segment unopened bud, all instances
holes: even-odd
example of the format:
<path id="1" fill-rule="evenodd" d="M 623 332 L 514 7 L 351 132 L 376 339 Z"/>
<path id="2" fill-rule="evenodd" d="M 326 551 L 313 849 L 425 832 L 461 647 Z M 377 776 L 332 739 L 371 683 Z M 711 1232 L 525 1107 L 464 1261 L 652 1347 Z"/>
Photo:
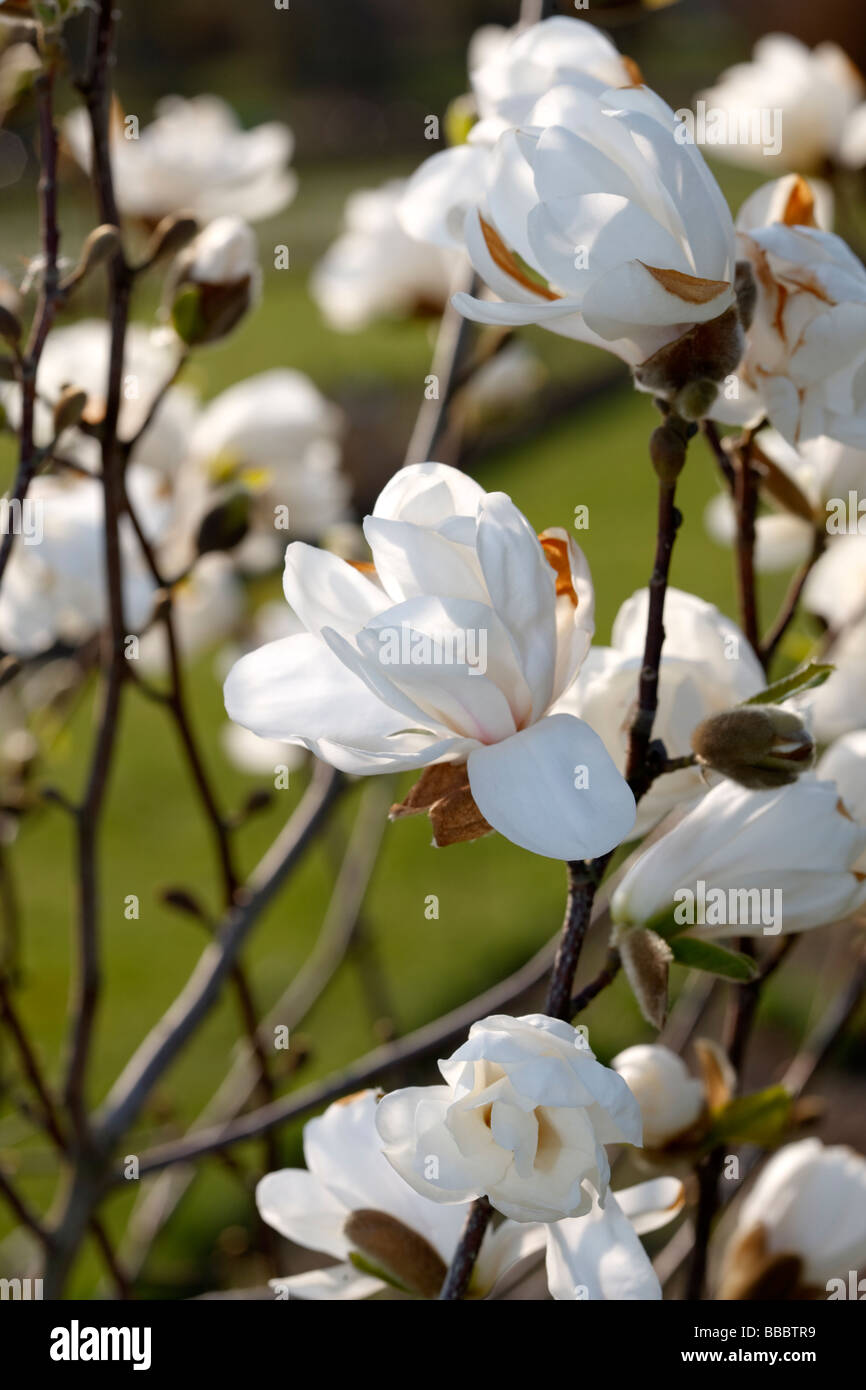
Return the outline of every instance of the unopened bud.
<path id="1" fill-rule="evenodd" d="M 812 765 L 815 749 L 812 737 L 799 715 L 780 707 L 769 705 L 741 706 L 710 717 L 697 726 L 691 735 L 691 745 L 699 763 L 752 790 L 765 790 L 790 784 Z"/>
<path id="2" fill-rule="evenodd" d="M 63 431 L 76 425 L 80 422 L 88 402 L 87 392 L 73 385 L 68 385 L 62 391 L 55 404 L 53 414 L 53 427 L 55 436 L 59 436 Z"/>
<path id="3" fill-rule="evenodd" d="M 226 551 L 237 545 L 246 535 L 249 525 L 251 503 L 250 494 L 241 488 L 225 497 L 207 512 L 200 523 L 196 539 L 196 547 L 199 555 L 214 551 Z"/>
<path id="4" fill-rule="evenodd" d="M 672 401 L 680 414 L 689 419 L 700 419 L 716 398 L 715 387 L 736 370 L 743 353 L 745 341 L 737 309 L 733 306 L 708 323 L 695 324 L 679 338 L 659 350 L 634 370 L 635 379 L 640 386 Z"/>
<path id="5" fill-rule="evenodd" d="M 653 432 L 650 438 L 650 456 L 657 475 L 664 482 L 671 483 L 675 482 L 686 461 L 688 440 L 688 432 L 684 421 L 675 415 L 668 414 L 663 422 Z"/>
<path id="6" fill-rule="evenodd" d="M 358 1255 L 351 1261 L 357 1266 L 375 1274 L 401 1289 L 427 1299 L 436 1299 L 447 1274 L 447 1267 L 439 1254 L 425 1238 L 388 1213 L 373 1209 L 360 1209 L 351 1213 L 344 1223 L 344 1235 Z"/>
<path id="7" fill-rule="evenodd" d="M 171 313 L 172 324 L 182 341 L 191 346 L 214 342 L 224 337 L 236 326 L 258 297 L 261 277 L 254 233 L 240 217 L 225 216 L 215 219 L 189 244 L 179 260 Z"/>
<path id="8" fill-rule="evenodd" d="M 644 1017 L 654 1028 L 661 1029 L 666 1019 L 668 1003 L 668 977 L 673 955 L 668 943 L 658 934 L 647 928 L 622 924 L 613 931 L 612 943 L 618 950 L 626 976 Z"/>

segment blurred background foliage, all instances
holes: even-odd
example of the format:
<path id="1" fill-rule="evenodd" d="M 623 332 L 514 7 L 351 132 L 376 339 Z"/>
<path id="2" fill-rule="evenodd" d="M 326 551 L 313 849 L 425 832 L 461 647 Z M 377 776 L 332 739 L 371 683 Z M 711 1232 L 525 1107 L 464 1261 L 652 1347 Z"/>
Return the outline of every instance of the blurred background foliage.
<path id="1" fill-rule="evenodd" d="M 122 107 L 147 122 L 161 94 L 218 91 L 235 106 L 244 124 L 286 119 L 297 135 L 298 198 L 281 216 L 258 227 L 266 276 L 262 305 L 229 342 L 194 359 L 182 379 L 207 398 L 245 377 L 277 365 L 302 369 L 347 412 L 346 456 L 361 511 L 400 464 L 429 369 L 433 326 L 419 322 L 380 323 L 355 336 L 328 329 L 306 291 L 307 272 L 338 231 L 347 194 L 412 170 L 430 151 L 423 120 L 466 88 L 466 40 L 481 23 L 512 23 L 518 6 L 505 0 L 329 0 L 276 10 L 269 0 L 150 0 L 122 6 L 116 82 Z M 352 953 L 292 1044 L 309 1055 L 296 1074 L 304 1083 L 459 1004 L 520 965 L 556 931 L 563 908 L 562 866 L 527 854 L 498 837 L 436 853 L 425 818 L 389 826 L 363 913 L 363 947 Z M 201 926 L 161 904 L 160 889 L 184 883 L 217 912 L 220 892 L 211 846 L 170 724 L 162 711 L 129 688 L 103 826 L 101 870 L 105 980 L 91 1088 L 95 1102 L 187 978 L 205 942 Z M 471 445 L 466 464 L 484 485 L 508 492 L 536 527 L 571 524 L 577 505 L 589 506 L 589 528 L 578 535 L 593 568 L 600 642 L 606 640 L 619 604 L 647 580 L 652 562 L 655 486 L 645 447 L 656 417 L 649 397 L 636 394 L 614 360 L 533 329 L 525 335 L 548 366 L 551 410 L 538 429 Z M 688 0 L 665 8 L 597 4 L 579 16 L 604 25 L 673 107 L 685 104 L 726 65 L 745 56 L 758 35 L 778 27 L 812 42 L 833 36 L 866 67 L 866 11 L 852 0 L 804 3 Z M 260 1284 L 268 1272 L 249 1191 L 263 1163 L 261 1144 L 201 1164 L 196 1182 L 154 1247 L 138 1289 L 141 1296 L 182 1298 L 217 1286 Z M 48 805 L 29 816 L 7 858 L 23 905 L 21 1006 L 50 1074 L 59 1064 L 65 1028 L 74 886 L 73 840 L 63 810 Z M 245 961 L 263 1013 L 300 968 L 316 937 L 362 789 L 357 785 L 251 938 Z M 752 1080 L 773 1080 L 838 980 L 842 943 L 831 936 L 803 943 L 767 993 Z M 227 995 L 153 1098 L 129 1153 L 183 1132 L 224 1077 L 238 1032 L 234 1000 Z M 735 614 L 731 555 L 706 539 L 701 512 L 718 487 L 709 450 L 697 439 L 680 490 L 685 521 L 675 551 L 672 580 Z M 235 771 L 221 751 L 221 673 L 210 651 L 189 672 L 190 706 L 223 807 L 239 807 L 262 780 Z M 78 794 L 94 730 L 94 690 L 88 686 L 67 721 L 48 730 L 39 781 Z M 38 250 L 32 153 L 20 180 L 1 189 L 0 262 L 17 271 Z M 54 1155 L 40 1146 L 21 1148 L 22 1121 L 7 1105 L 0 1109 L 0 1151 L 8 1167 L 20 1164 L 26 1193 L 40 1206 L 50 1201 L 57 1175 Z M 831 1103 L 823 1137 L 863 1142 L 862 1095 L 852 1078 L 865 1048 L 850 1043 L 823 1089 Z M 619 985 L 587 1014 L 593 1046 L 602 1059 L 649 1034 L 627 989 Z M 306 774 L 300 773 L 238 835 L 242 867 L 252 867 L 300 797 Z M 69 160 L 60 194 L 64 244 L 71 254 L 94 219 L 84 181 Z M 102 1285 L 99 1257 L 88 1247 L 75 1272 L 71 1294 L 92 1297 Z M 761 179 L 720 164 L 715 169 L 734 208 Z M 106 1206 L 107 1225 L 119 1236 L 135 1195 L 132 1184 Z M 785 575 L 761 582 L 761 604 L 768 619 L 783 595 Z M 277 1136 L 283 1162 L 300 1162 L 300 1129 Z M 33 112 L 24 105 L 9 129 L 31 149 Z M 152 284 L 136 303 L 136 316 L 149 320 L 159 287 Z M 798 661 L 807 628 L 801 626 L 789 640 L 784 659 Z M 274 271 L 272 247 L 290 247 L 291 270 Z M 100 313 L 99 291 L 90 288 L 75 313 Z M 140 920 L 124 918 L 124 899 L 133 892 L 141 898 Z M 552 409 L 562 386 L 576 388 L 571 410 Z M 4 485 L 14 456 L 7 437 L 0 441 Z M 439 897 L 439 920 L 425 920 L 424 904 L 430 893 Z M 256 597 L 279 595 L 276 579 L 256 582 Z M 0 1085 L 12 1085 L 11 1060 L 2 1055 Z M 604 943 L 586 953 L 587 978 Z"/>

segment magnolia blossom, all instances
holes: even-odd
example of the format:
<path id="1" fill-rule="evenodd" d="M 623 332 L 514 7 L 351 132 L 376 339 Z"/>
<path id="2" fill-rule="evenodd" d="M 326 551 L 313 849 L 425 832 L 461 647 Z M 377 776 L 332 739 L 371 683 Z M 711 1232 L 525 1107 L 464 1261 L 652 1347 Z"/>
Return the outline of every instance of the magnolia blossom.
<path id="1" fill-rule="evenodd" d="M 317 537 L 348 513 L 349 482 L 340 470 L 342 415 L 301 372 L 279 367 L 238 383 L 216 397 L 203 409 L 189 440 L 187 461 L 178 482 L 179 506 L 199 518 L 213 501 L 215 488 L 243 487 L 252 497 L 249 534 L 233 554 L 245 570 L 269 569 L 282 558 L 288 536 Z"/>
<path id="2" fill-rule="evenodd" d="M 615 1142 L 641 1143 L 640 1111 L 624 1080 L 596 1060 L 583 1035 L 565 1023 L 538 1013 L 518 1018 L 494 1015 L 473 1025 L 467 1041 L 448 1059 L 438 1063 L 445 1085 L 409 1088 L 388 1094 L 378 1106 L 376 1121 L 387 1159 L 412 1188 L 439 1203 L 454 1204 L 485 1195 L 500 1212 L 518 1222 L 551 1221 L 584 1215 L 592 1209 L 592 1194 L 584 1184 L 588 1182 L 602 1203 L 606 1199 L 610 1172 L 604 1144 Z"/>
<path id="3" fill-rule="evenodd" d="M 466 246 L 478 273 L 503 303 L 458 294 L 453 301 L 463 314 L 478 321 L 512 326 L 536 322 L 558 333 L 607 348 L 639 370 L 636 379 L 649 390 L 677 390 L 701 379 L 717 382 L 738 363 L 742 345 L 735 306 L 734 279 L 736 255 L 733 224 L 725 200 L 697 148 L 676 141 L 674 112 L 644 86 L 606 92 L 601 97 L 564 85 L 541 97 L 524 128 L 502 134 L 495 149 L 496 171 L 483 206 L 468 213 L 465 224 Z M 695 338 L 686 334 L 713 323 Z"/>
<path id="4" fill-rule="evenodd" d="M 304 1132 L 305 1169 L 287 1169 L 266 1175 L 257 1185 L 256 1198 L 261 1217 L 288 1240 L 336 1258 L 337 1265 L 271 1281 L 271 1287 L 289 1297 L 316 1300 L 364 1299 L 392 1287 L 435 1299 L 458 1243 L 466 1215 L 464 1207 L 440 1205 L 407 1186 L 384 1157 L 376 1128 L 377 1092 L 367 1090 L 331 1105 L 321 1116 L 305 1124 Z M 472 1277 L 469 1297 L 483 1297 L 511 1265 L 544 1247 L 544 1230 L 507 1222 L 496 1230 L 487 1229 Z"/>
<path id="5" fill-rule="evenodd" d="M 369 1090 L 335 1103 L 303 1129 L 306 1170 L 289 1169 L 269 1174 L 257 1185 L 257 1201 L 261 1217 L 289 1240 L 337 1259 L 335 1266 L 270 1281 L 278 1295 L 311 1300 L 365 1299 L 392 1290 L 435 1299 L 457 1246 L 468 1211 L 465 1205 L 444 1205 L 412 1190 L 386 1161 L 376 1126 L 377 1094 Z M 638 1237 L 671 1222 L 682 1208 L 683 1190 L 676 1178 L 661 1178 L 608 1195 L 603 1209 L 596 1198 L 586 1216 L 549 1224 L 507 1221 L 486 1230 L 466 1296 L 475 1299 L 506 1290 L 508 1273 L 546 1249 L 549 1292 L 554 1299 L 660 1299 L 661 1289 Z"/>
<path id="6" fill-rule="evenodd" d="M 814 566 L 804 587 L 803 600 L 805 607 L 822 618 L 834 631 L 866 619 L 866 535 L 843 535 L 833 541 Z"/>
<path id="7" fill-rule="evenodd" d="M 477 32 L 469 46 L 469 74 L 478 119 L 469 132 L 468 142 L 436 153 L 422 164 L 409 181 L 399 207 L 402 224 L 413 237 L 440 245 L 463 247 L 463 220 L 467 211 L 477 205 L 480 193 L 489 186 L 496 174 L 495 141 L 508 129 L 526 124 L 537 101 L 553 88 L 563 84 L 597 97 L 608 88 L 629 86 L 638 74 L 634 63 L 620 56 L 612 42 L 599 28 L 575 17 L 554 16 L 529 27 L 507 31 L 490 25 Z"/>
<path id="8" fill-rule="evenodd" d="M 716 412 L 721 419 L 738 417 L 750 425 L 765 415 L 785 439 L 794 445 L 823 435 L 864 450 L 866 442 L 866 269 L 842 239 L 818 227 L 813 194 L 804 180 L 797 180 L 781 212 L 775 199 L 748 200 L 737 220 L 739 253 L 751 266 L 758 295 L 735 392 L 725 391 L 728 413 Z"/>
<path id="9" fill-rule="evenodd" d="M 83 417 L 86 423 L 98 424 L 104 413 L 110 349 L 110 328 L 105 320 L 88 319 L 54 329 L 46 341 L 38 369 L 38 396 L 35 413 L 35 433 L 38 444 L 47 445 L 53 437 L 53 407 L 64 388 L 71 385 L 86 392 L 88 398 Z M 149 416 L 154 399 L 174 373 L 177 363 L 176 345 L 138 324 L 132 323 L 126 334 L 118 433 L 123 440 L 135 437 Z M 194 396 L 183 387 L 171 387 L 165 394 L 158 409 L 132 454 L 135 462 L 173 477 L 185 456 L 197 409 Z M 93 472 L 99 471 L 99 442 L 74 428 L 63 432 L 62 453 Z M 17 385 L 8 385 L 0 397 L 15 428 L 20 422 L 20 391 Z"/>
<path id="10" fill-rule="evenodd" d="M 58 641 L 73 645 L 83 642 L 102 626 L 107 614 L 104 568 L 104 499 L 101 481 L 94 478 L 42 476 L 33 480 L 28 493 L 28 504 L 37 508 L 42 530 L 37 542 L 29 545 L 27 535 L 17 536 L 0 589 L 0 648 L 25 658 L 48 650 Z M 141 628 L 151 609 L 154 585 L 128 518 L 121 519 L 120 528 L 124 565 L 124 615 L 131 632 Z M 165 522 L 166 505 L 160 476 L 136 464 L 128 470 L 126 483 L 132 505 L 151 539 Z"/>
<path id="11" fill-rule="evenodd" d="M 824 684 L 799 696 L 796 702 L 807 718 L 818 741 L 826 742 L 861 728 L 864 722 L 863 692 L 866 687 L 866 621 L 860 621 L 843 630 L 832 646 L 831 658 L 834 669 L 829 678 Z"/>
<path id="12" fill-rule="evenodd" d="M 857 825 L 847 813 L 834 783 L 804 775 L 792 784 L 773 791 L 750 791 L 727 779 L 718 785 L 690 812 L 636 859 L 616 888 L 611 901 L 611 914 L 618 924 L 648 926 L 670 918 L 676 909 L 684 929 L 701 938 L 717 938 L 798 932 L 838 921 L 857 911 L 866 901 L 866 880 L 856 867 L 866 847 L 866 828 Z M 699 899 L 707 904 L 705 915 L 696 910 Z"/>
<path id="13" fill-rule="evenodd" d="M 691 732 L 702 720 L 750 697 L 766 685 L 761 665 L 739 628 L 709 603 L 692 594 L 669 587 L 665 603 L 665 639 L 660 670 L 659 699 L 653 734 L 662 740 L 670 758 L 689 753 Z M 642 666 L 648 607 L 648 590 L 640 590 L 623 604 L 614 622 L 611 647 L 592 647 L 575 682 L 561 699 L 558 708 L 583 717 L 601 737 L 619 769 L 624 770 Z M 657 779 L 638 804 L 635 832 L 646 832 L 674 806 L 702 795 L 707 787 L 698 768 L 690 767 Z"/>
<path id="14" fill-rule="evenodd" d="M 790 1271 L 788 1296 L 825 1295 L 859 1298 L 859 1291 L 849 1293 L 849 1278 L 866 1266 L 866 1160 L 847 1146 L 826 1147 L 816 1138 L 809 1138 L 785 1146 L 770 1159 L 737 1211 L 736 1222 L 724 1252 L 720 1297 L 725 1298 L 746 1298 L 773 1261 L 792 1256 L 797 1263 Z"/>
<path id="15" fill-rule="evenodd" d="M 812 509 L 814 520 L 790 511 L 769 511 L 756 517 L 755 567 L 761 572 L 785 570 L 806 559 L 813 546 L 815 523 L 831 527 L 838 509 L 848 510 L 851 492 L 861 495 L 866 489 L 866 451 L 823 436 L 804 441 L 796 448 L 774 430 L 763 430 L 757 441 L 758 452 L 777 466 L 795 485 L 807 507 Z M 737 528 L 735 507 L 729 493 L 724 493 L 711 500 L 705 512 L 705 524 L 710 535 L 719 543 L 730 546 L 736 541 Z"/>
<path id="16" fill-rule="evenodd" d="M 653 1149 L 660 1148 L 678 1138 L 695 1125 L 705 1110 L 704 1084 L 691 1076 L 683 1060 L 674 1052 L 660 1044 L 639 1044 L 626 1049 L 613 1058 L 611 1065 L 624 1079 L 640 1107 L 644 1146 Z"/>
<path id="17" fill-rule="evenodd" d="M 405 188 L 404 181 L 392 180 L 377 188 L 357 191 L 347 200 L 344 229 L 312 271 L 309 282 L 310 292 L 330 325 L 341 332 L 359 331 L 378 318 L 410 316 L 417 312 L 440 312 L 447 300 L 456 271 L 464 259 L 455 250 L 421 245 L 405 231 L 398 218 L 398 210 Z"/>
<path id="18" fill-rule="evenodd" d="M 825 41 L 812 50 L 795 38 L 784 34 L 770 34 L 757 41 L 751 61 L 739 63 L 723 72 L 715 86 L 700 95 L 715 117 L 711 151 L 733 162 L 769 172 L 784 169 L 807 173 L 819 171 L 828 159 L 839 158 L 843 148 L 847 149 L 844 162 L 856 163 L 854 111 L 866 95 L 866 82 L 839 45 Z M 742 138 L 762 112 L 780 112 L 779 149 L 773 149 L 767 142 Z M 866 140 L 859 163 L 866 155 Z"/>
<path id="19" fill-rule="evenodd" d="M 361 774 L 451 764 L 455 787 L 464 768 L 461 807 L 471 800 L 489 826 L 528 850 L 554 858 L 590 858 L 623 841 L 634 821 L 634 799 L 596 734 L 584 721 L 552 708 L 576 674 L 589 646 L 593 625 L 593 595 L 586 560 L 564 531 L 547 531 L 539 539 L 506 495 L 485 493 L 473 480 L 445 465 L 429 463 L 405 467 L 389 482 L 363 526 L 375 569 L 370 575 L 330 553 L 295 542 L 287 550 L 283 590 L 306 630 L 248 654 L 235 665 L 224 686 L 229 717 L 263 737 L 301 743 L 343 771 Z"/>
<path id="20" fill-rule="evenodd" d="M 132 139 L 123 120 L 113 125 L 111 147 L 115 190 L 120 209 L 124 214 L 156 221 L 171 212 L 188 211 L 205 220 L 242 210 L 245 218 L 255 221 L 278 214 L 295 196 L 297 179 L 287 167 L 293 151 L 293 135 L 286 125 L 272 121 L 245 132 L 233 112 L 219 96 L 203 95 L 190 99 L 166 97 L 157 104 L 155 120 Z M 90 172 L 92 145 L 88 116 L 83 107 L 78 107 L 63 121 L 63 135 L 76 160 L 86 172 Z"/>

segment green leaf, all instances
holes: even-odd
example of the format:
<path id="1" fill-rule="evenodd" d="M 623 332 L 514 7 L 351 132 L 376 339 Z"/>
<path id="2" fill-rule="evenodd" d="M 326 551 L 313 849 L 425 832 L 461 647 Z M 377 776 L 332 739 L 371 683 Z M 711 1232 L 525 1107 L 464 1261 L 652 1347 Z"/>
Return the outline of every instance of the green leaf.
<path id="1" fill-rule="evenodd" d="M 793 1101 L 789 1092 L 782 1085 L 775 1085 L 758 1092 L 732 1100 L 715 1116 L 712 1128 L 705 1138 L 705 1145 L 710 1148 L 723 1141 L 772 1145 L 782 1138 L 790 1122 Z"/>
<path id="2" fill-rule="evenodd" d="M 682 936 L 673 939 L 669 944 L 675 961 L 685 966 L 718 975 L 737 982 L 747 983 L 757 976 L 757 966 L 748 956 L 694 937 Z"/>
<path id="3" fill-rule="evenodd" d="M 197 286 L 188 286 L 179 290 L 173 301 L 171 312 L 172 325 L 181 340 L 189 346 L 195 344 L 202 338 L 205 326 L 201 310 L 201 293 Z"/>
<path id="4" fill-rule="evenodd" d="M 809 662 L 786 677 L 773 683 L 744 702 L 745 705 L 776 704 L 794 695 L 823 685 L 836 668 L 831 664 Z"/>

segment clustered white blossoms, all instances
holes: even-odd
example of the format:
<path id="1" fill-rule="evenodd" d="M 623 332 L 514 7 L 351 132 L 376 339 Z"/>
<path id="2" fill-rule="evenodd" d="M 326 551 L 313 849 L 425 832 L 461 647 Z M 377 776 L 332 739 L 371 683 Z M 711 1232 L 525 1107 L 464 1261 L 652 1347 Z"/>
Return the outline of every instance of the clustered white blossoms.
<path id="1" fill-rule="evenodd" d="M 804 932 L 849 919 L 866 906 L 866 542 L 861 534 L 832 539 L 802 590 L 806 608 L 839 630 L 830 680 L 797 699 L 820 742 L 835 738 L 811 774 L 812 738 L 781 716 L 781 785 L 755 791 L 691 752 L 698 728 L 765 691 L 766 672 L 742 631 L 709 602 L 675 587 L 667 590 L 654 736 L 682 767 L 661 773 L 637 803 L 626 775 L 651 602 L 644 589 L 621 605 L 608 646 L 593 646 L 595 598 L 587 558 L 564 528 L 536 533 L 509 497 L 433 460 L 404 467 L 384 486 L 362 531 L 341 548 L 333 533 L 351 518 L 350 485 L 341 468 L 342 416 L 302 373 L 284 366 L 237 383 L 205 406 L 174 378 L 189 351 L 223 340 L 258 302 L 262 281 L 257 238 L 248 223 L 281 213 L 295 194 L 290 130 L 276 122 L 246 132 L 219 98 L 168 99 L 140 135 L 118 116 L 110 145 L 120 213 L 158 241 L 191 218 L 166 278 L 161 330 L 128 334 L 118 434 L 131 448 L 124 484 L 148 545 L 172 579 L 178 644 L 186 658 L 231 636 L 241 654 L 226 675 L 224 744 L 239 765 L 260 772 L 314 755 L 348 775 L 420 772 L 392 818 L 428 812 L 439 847 L 498 833 L 523 850 L 580 866 L 653 831 L 629 859 L 609 901 L 614 934 L 630 982 L 636 965 L 623 943 L 652 935 L 665 960 L 679 930 L 696 950 L 722 939 Z M 751 194 L 734 220 L 711 170 L 670 109 L 600 29 L 560 16 L 518 30 L 483 29 L 470 47 L 471 116 L 466 140 L 427 159 L 414 175 L 351 196 L 343 230 L 310 276 L 310 292 L 330 326 L 356 332 L 378 319 L 440 310 L 471 265 L 482 288 L 452 296 L 462 316 L 506 331 L 533 324 L 615 354 L 679 425 L 709 419 L 757 431 L 755 461 L 774 477 L 777 512 L 757 517 L 757 569 L 788 568 L 811 553 L 827 507 L 866 481 L 866 270 L 832 225 L 832 198 L 802 174 L 866 164 L 866 87 L 840 50 L 772 36 L 703 96 L 737 124 L 752 106 L 779 106 L 784 136 L 769 169 L 791 171 Z M 440 1294 L 472 1201 L 485 1199 L 498 1215 L 484 1235 L 467 1296 L 493 1297 L 543 1259 L 552 1299 L 661 1299 L 662 1290 L 640 1237 L 677 1219 L 686 1197 L 677 1176 L 612 1190 L 609 1145 L 629 1145 L 656 1171 L 688 1154 L 725 1105 L 663 1044 L 636 1044 L 602 1065 L 582 1031 L 557 1016 L 484 1017 L 439 1068 L 443 1083 L 349 1096 L 304 1127 L 305 1168 L 269 1173 L 256 1188 L 261 1217 L 285 1237 L 338 1263 L 272 1282 L 279 1296 L 332 1300 Z M 99 436 L 110 344 L 107 326 L 86 321 L 53 332 L 38 368 L 35 439 L 64 469 L 32 480 L 42 531 L 37 546 L 16 545 L 0 591 L 0 649 L 26 659 L 82 645 L 105 625 Z M 718 1297 L 811 1296 L 866 1264 L 866 1162 L 811 1138 L 780 1149 L 715 1240 Z M 166 633 L 151 625 L 158 592 L 130 516 L 120 517 L 125 619 L 139 636 L 146 673 L 166 665 Z M 284 552 L 285 607 L 245 620 L 244 579 L 276 568 Z M 530 366 L 519 343 L 488 364 L 491 396 L 517 395 Z M 63 135 L 82 169 L 91 167 L 90 125 L 80 109 L 65 119 Z M 708 509 L 710 532 L 729 542 L 738 524 L 727 496 Z M 765 153 L 734 141 L 718 149 L 764 169 Z M 4 385 L 3 406 L 13 424 L 22 417 L 21 389 Z M 2 308 L 13 315 L 19 294 L 9 285 Z"/>

